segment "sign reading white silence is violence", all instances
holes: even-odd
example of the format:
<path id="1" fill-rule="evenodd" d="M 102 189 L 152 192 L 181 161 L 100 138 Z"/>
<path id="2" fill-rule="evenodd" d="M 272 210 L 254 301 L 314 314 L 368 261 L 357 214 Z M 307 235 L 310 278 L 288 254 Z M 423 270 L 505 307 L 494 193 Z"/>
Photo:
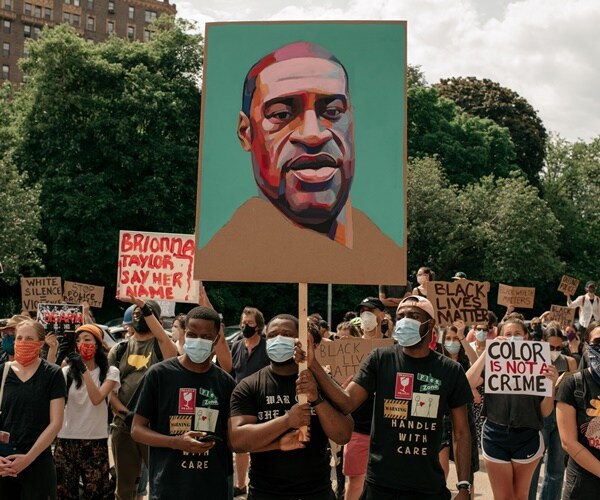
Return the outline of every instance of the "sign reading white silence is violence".
<path id="1" fill-rule="evenodd" d="M 551 364 L 550 351 L 548 342 L 526 341 L 509 341 L 487 340 L 486 345 L 485 380 L 485 394 L 512 394 L 552 396 L 552 381 L 544 375 L 547 366 Z"/>

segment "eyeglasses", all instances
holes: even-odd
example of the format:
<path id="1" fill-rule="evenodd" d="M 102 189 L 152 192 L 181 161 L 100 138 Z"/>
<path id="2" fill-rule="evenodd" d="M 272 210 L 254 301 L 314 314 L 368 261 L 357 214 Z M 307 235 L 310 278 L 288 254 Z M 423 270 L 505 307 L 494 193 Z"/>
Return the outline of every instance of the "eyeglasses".
<path id="1" fill-rule="evenodd" d="M 550 345 L 549 348 L 550 346 L 550 351 L 562 351 L 563 347 L 561 346 L 554 346 Z"/>
<path id="2" fill-rule="evenodd" d="M 596 346 L 600 346 L 600 337 L 596 337 L 596 338 L 590 341 L 589 344 L 592 345 Z"/>

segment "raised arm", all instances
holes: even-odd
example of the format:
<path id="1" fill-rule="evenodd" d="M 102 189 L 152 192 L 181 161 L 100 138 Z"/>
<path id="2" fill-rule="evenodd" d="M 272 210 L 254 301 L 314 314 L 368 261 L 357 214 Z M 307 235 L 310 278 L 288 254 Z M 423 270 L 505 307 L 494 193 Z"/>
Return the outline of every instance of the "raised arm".
<path id="1" fill-rule="evenodd" d="M 475 361 L 469 369 L 466 374 L 469 384 L 472 389 L 475 389 L 480 386 L 483 382 L 482 374 L 485 364 L 486 356 L 486 352 L 483 352 L 481 356 Z"/>

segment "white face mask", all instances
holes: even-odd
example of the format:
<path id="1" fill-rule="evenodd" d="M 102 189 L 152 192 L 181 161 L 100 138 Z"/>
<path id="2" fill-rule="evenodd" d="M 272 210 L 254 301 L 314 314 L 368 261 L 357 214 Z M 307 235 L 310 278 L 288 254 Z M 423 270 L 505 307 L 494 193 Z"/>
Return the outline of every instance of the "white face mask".
<path id="1" fill-rule="evenodd" d="M 360 317 L 364 331 L 370 331 L 374 330 L 377 326 L 377 320 L 376 316 L 372 313 L 368 311 L 365 311 L 360 314 Z"/>
<path id="2" fill-rule="evenodd" d="M 560 351 L 551 351 L 550 354 L 552 362 L 555 362 L 559 357 L 561 353 Z"/>

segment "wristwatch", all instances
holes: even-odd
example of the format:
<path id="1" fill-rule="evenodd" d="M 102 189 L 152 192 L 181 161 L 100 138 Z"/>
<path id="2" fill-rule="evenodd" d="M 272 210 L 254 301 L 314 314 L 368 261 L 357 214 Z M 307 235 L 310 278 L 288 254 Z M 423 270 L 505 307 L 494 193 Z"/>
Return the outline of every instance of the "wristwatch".
<path id="1" fill-rule="evenodd" d="M 456 485 L 457 490 L 465 489 L 470 495 L 471 489 L 471 484 L 470 482 L 465 480 L 466 481 L 459 481 Z"/>
<path id="2" fill-rule="evenodd" d="M 309 402 L 309 406 L 312 408 L 313 408 L 324 402 L 324 400 L 319 392 L 317 399 L 311 402 Z"/>

